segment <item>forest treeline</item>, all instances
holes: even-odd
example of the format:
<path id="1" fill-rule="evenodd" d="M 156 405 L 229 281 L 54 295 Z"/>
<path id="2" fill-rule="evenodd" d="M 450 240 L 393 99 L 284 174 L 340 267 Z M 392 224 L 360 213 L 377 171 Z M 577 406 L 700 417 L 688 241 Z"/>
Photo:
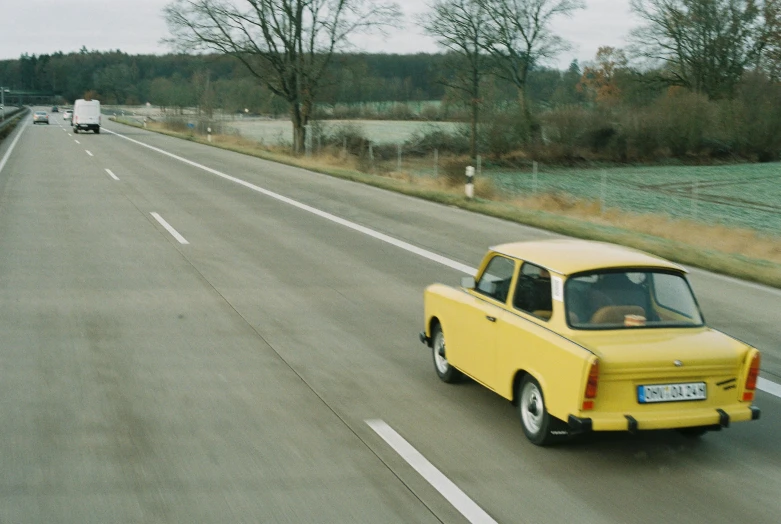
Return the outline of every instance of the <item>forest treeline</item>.
<path id="1" fill-rule="evenodd" d="M 622 162 L 655 161 L 670 158 L 698 161 L 721 159 L 776 161 L 781 153 L 781 85 L 764 71 L 745 71 L 728 96 L 716 97 L 659 81 L 659 70 L 640 70 L 629 63 L 620 49 L 604 48 L 583 67 L 575 61 L 564 71 L 537 66 L 530 72 L 526 93 L 542 130 L 540 140 L 526 141 L 518 116 L 516 92 L 511 84 L 490 76 L 483 81 L 478 151 L 493 158 L 530 157 L 552 163 L 598 160 Z M 80 97 L 93 97 L 107 104 L 135 105 L 149 103 L 174 113 L 178 107 L 197 107 L 206 115 L 217 109 L 225 113 L 249 112 L 286 118 L 290 106 L 258 82 L 232 57 L 217 55 L 129 55 L 118 50 L 107 52 L 83 50 L 76 53 L 22 56 L 18 59 L 0 61 L 0 83 L 11 88 L 55 93 L 58 103 L 70 103 Z M 317 98 L 316 118 L 382 118 L 469 121 L 469 103 L 461 93 L 446 87 L 446 79 L 456 74 L 455 62 L 446 54 L 336 54 Z M 469 148 L 466 126 L 462 134 L 449 135 L 438 132 L 416 139 L 427 148 L 467 155 Z M 362 102 L 416 102 L 441 101 L 416 112 L 408 109 L 415 104 L 390 105 L 388 111 L 360 110 Z"/>
<path id="2" fill-rule="evenodd" d="M 148 103 L 166 107 L 191 107 L 208 105 L 230 112 L 248 110 L 262 114 L 284 114 L 287 110 L 286 103 L 278 100 L 234 58 L 222 55 L 195 55 L 179 54 L 157 55 L 129 55 L 118 50 L 105 52 L 83 49 L 79 52 L 32 55 L 23 55 L 18 59 L 0 61 L 0 80 L 2 84 L 15 90 L 26 90 L 53 93 L 65 103 L 87 95 L 100 99 L 104 104 L 135 105 Z M 365 102 L 400 102 L 442 100 L 446 95 L 446 89 L 441 80 L 453 75 L 454 64 L 443 54 L 421 54 L 408 55 L 388 54 L 339 54 L 335 56 L 318 97 L 318 102 L 324 104 L 349 104 Z M 539 104 L 574 103 L 585 99 L 576 89 L 580 76 L 580 67 L 575 62 L 568 72 L 544 68 L 535 70 L 531 81 L 530 98 Z M 516 96 L 509 86 L 504 86 L 503 97 L 509 100 Z"/>

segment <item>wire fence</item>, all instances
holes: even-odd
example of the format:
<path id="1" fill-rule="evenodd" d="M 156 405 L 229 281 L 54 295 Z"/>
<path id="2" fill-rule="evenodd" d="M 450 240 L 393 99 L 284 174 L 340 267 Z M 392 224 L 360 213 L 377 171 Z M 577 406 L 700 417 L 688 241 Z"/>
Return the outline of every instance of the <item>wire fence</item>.
<path id="1" fill-rule="evenodd" d="M 513 165 L 482 160 L 479 156 L 471 165 L 476 168 L 475 181 L 488 180 L 497 194 L 505 198 L 551 195 L 594 202 L 602 214 L 611 208 L 630 213 L 665 215 L 673 218 L 750 229 L 770 235 L 781 236 L 781 163 L 708 166 L 627 166 L 603 168 L 567 168 L 547 165 L 533 161 Z M 434 149 L 425 155 L 405 155 L 403 144 L 398 144 L 395 158 L 379 159 L 369 145 L 367 152 L 370 162 L 367 170 L 377 173 L 403 172 L 418 177 L 439 177 L 453 169 L 447 156 Z M 314 148 L 310 154 L 317 155 L 318 151 Z"/>

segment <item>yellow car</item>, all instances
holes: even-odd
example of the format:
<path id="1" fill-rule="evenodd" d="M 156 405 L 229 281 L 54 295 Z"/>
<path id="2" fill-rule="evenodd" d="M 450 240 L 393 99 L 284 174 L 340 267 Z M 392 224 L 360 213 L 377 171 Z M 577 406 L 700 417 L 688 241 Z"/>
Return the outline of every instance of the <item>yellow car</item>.
<path id="1" fill-rule="evenodd" d="M 692 437 L 723 428 L 733 422 L 759 419 L 760 410 L 752 405 L 760 367 L 759 350 L 706 326 L 683 267 L 647 253 L 607 243 L 576 240 L 551 240 L 505 244 L 489 249 L 475 277 L 464 277 L 460 288 L 433 283 L 424 292 L 425 328 L 419 338 L 432 349 L 435 370 L 440 379 L 451 384 L 466 375 L 517 405 L 524 433 L 533 444 L 543 445 L 590 431 L 632 431 L 674 428 Z"/>

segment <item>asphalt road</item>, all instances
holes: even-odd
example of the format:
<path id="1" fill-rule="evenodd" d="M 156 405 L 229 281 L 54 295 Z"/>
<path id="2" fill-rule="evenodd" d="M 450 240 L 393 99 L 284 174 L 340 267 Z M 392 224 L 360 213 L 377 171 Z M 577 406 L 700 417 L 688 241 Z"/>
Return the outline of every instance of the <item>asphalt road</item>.
<path id="1" fill-rule="evenodd" d="M 459 522 L 544 523 L 777 522 L 781 517 L 780 397 L 765 391 L 757 393 L 763 419 L 690 441 L 673 432 L 598 435 L 566 446 L 543 449 L 526 442 L 513 406 L 474 383 L 449 386 L 436 379 L 430 354 L 416 339 L 422 323 L 422 288 L 434 281 L 457 283 L 463 272 L 366 233 L 377 232 L 468 266 L 477 266 L 488 245 L 552 234 L 105 121 L 103 134 L 73 134 L 55 114 L 49 126 L 26 124 L 0 145 L 0 162 L 12 145 L 0 178 L 0 523 L 210 522 L 373 523 Z M 691 278 L 709 323 L 761 348 L 765 386 L 781 383 L 781 292 L 695 271 Z M 390 428 L 419 454 L 408 460 L 373 428 Z"/>

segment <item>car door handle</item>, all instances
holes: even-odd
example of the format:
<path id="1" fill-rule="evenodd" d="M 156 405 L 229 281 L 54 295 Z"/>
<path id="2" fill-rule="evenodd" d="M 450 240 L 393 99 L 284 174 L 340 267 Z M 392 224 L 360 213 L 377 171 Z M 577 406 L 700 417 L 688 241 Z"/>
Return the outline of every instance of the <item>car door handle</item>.
<path id="1" fill-rule="evenodd" d="M 496 317 L 490 316 L 486 316 L 486 319 L 490 321 L 491 322 L 496 322 Z"/>

